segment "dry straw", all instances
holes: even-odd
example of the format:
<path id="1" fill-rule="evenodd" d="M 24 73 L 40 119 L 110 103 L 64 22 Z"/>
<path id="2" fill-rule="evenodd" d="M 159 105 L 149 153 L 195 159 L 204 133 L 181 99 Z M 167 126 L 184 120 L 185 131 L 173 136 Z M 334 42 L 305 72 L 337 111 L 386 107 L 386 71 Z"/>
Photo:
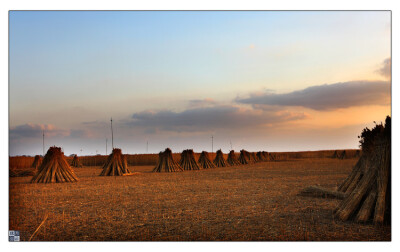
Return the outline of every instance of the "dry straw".
<path id="1" fill-rule="evenodd" d="M 69 182 L 74 182 L 78 181 L 78 179 L 66 160 L 63 152 L 62 152 L 60 147 L 50 147 L 45 156 L 42 163 L 39 167 L 36 173 L 30 182 L 34 183 L 38 183 Z"/>
<path id="2" fill-rule="evenodd" d="M 347 154 L 345 150 L 339 155 L 339 159 L 343 159 L 347 158 Z"/>
<path id="3" fill-rule="evenodd" d="M 275 154 L 269 153 L 269 160 L 272 161 L 276 161 L 276 154 L 274 153 Z"/>
<path id="4" fill-rule="evenodd" d="M 74 167 L 80 168 L 83 167 L 83 166 L 79 159 L 77 155 L 74 155 L 73 159 L 71 163 L 71 166 Z"/>
<path id="5" fill-rule="evenodd" d="M 105 164 L 103 165 L 103 169 L 100 175 L 101 176 L 122 176 L 125 174 L 130 173 L 128 167 L 126 158 L 122 153 L 121 149 L 115 148 L 114 148 L 112 152 L 108 157 Z"/>
<path id="6" fill-rule="evenodd" d="M 388 115 L 385 122 L 385 127 L 381 124 L 377 125 L 371 130 L 367 128 L 362 131 L 361 138 L 362 155 L 350 174 L 338 188 L 338 191 L 343 192 L 347 195 L 335 211 L 335 216 L 342 220 L 354 219 L 359 222 L 363 222 L 371 220 L 376 224 L 389 223 L 391 218 L 391 125 L 391 119 Z"/>
<path id="7" fill-rule="evenodd" d="M 228 164 L 232 166 L 239 165 L 241 164 L 238 159 L 234 152 L 234 150 L 231 150 L 228 155 L 227 162 Z"/>
<path id="8" fill-rule="evenodd" d="M 250 161 L 250 153 L 247 151 L 243 149 L 240 152 L 239 158 L 239 162 L 242 164 L 248 164 L 252 163 Z"/>
<path id="9" fill-rule="evenodd" d="M 223 156 L 223 154 L 221 150 L 221 149 L 216 152 L 216 156 L 213 162 L 214 163 L 216 167 L 225 167 L 230 165 L 225 161 L 225 160 Z"/>
<path id="10" fill-rule="evenodd" d="M 194 153 L 192 149 L 186 149 L 188 150 L 184 150 L 181 154 L 181 158 L 179 163 L 183 170 L 200 170 L 200 166 L 199 165 L 196 161 L 194 157 Z"/>
<path id="11" fill-rule="evenodd" d="M 250 163 L 254 163 L 259 161 L 256 155 L 256 153 L 252 152 L 251 152 L 249 156 L 250 158 Z"/>
<path id="12" fill-rule="evenodd" d="M 160 152 L 159 154 L 159 158 L 158 162 L 156 166 L 153 170 L 153 172 L 174 172 L 183 171 L 182 167 L 176 162 L 173 159 L 172 155 L 172 151 L 168 148 L 166 148 L 164 152 Z"/>
<path id="13" fill-rule="evenodd" d="M 31 166 L 31 168 L 37 169 L 41 164 L 42 162 L 43 161 L 41 156 L 37 155 L 36 155 L 33 162 Z"/>
<path id="14" fill-rule="evenodd" d="M 31 241 L 36 234 L 43 225 L 47 219 L 48 218 L 48 214 L 46 214 L 43 220 L 40 224 L 36 229 L 32 235 L 30 237 L 28 241 Z"/>
<path id="15" fill-rule="evenodd" d="M 257 151 L 257 156 L 258 160 L 262 162 L 269 161 L 269 157 L 268 152 L 263 151 L 259 151 L 258 153 Z"/>
<path id="16" fill-rule="evenodd" d="M 362 149 L 361 156 L 350 174 L 342 183 L 338 188 L 336 192 L 320 188 L 306 188 L 300 194 L 304 195 L 319 196 L 334 196 L 337 198 L 343 198 L 343 200 L 335 210 L 334 216 L 344 221 L 351 220 L 358 222 L 367 222 L 372 221 L 376 224 L 390 223 L 391 217 L 391 119 L 388 115 L 385 122 L 385 127 L 381 124 L 375 126 L 372 130 L 366 128 L 361 132 L 360 141 Z"/>
<path id="17" fill-rule="evenodd" d="M 210 160 L 208 152 L 204 151 L 200 154 L 200 156 L 198 162 L 203 169 L 214 168 L 216 167 L 214 163 Z"/>

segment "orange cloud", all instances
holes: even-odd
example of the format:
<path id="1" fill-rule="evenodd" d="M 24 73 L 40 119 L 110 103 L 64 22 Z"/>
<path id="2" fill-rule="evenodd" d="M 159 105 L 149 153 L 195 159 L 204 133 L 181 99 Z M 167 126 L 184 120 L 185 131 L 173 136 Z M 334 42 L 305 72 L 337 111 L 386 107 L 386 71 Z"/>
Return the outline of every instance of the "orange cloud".
<path id="1" fill-rule="evenodd" d="M 261 107 L 264 106 L 289 106 L 309 108 L 315 110 L 326 111 L 357 106 L 374 105 L 386 105 L 390 104 L 391 87 L 389 81 L 349 81 L 351 82 L 346 82 L 313 86 L 304 89 L 282 94 L 277 94 L 269 92 L 266 92 L 262 94 L 254 95 L 254 94 L 247 98 L 237 98 L 236 101 L 243 104 L 248 104 Z"/>
<path id="2" fill-rule="evenodd" d="M 169 110 L 155 111 L 144 111 L 133 114 L 132 121 L 125 123 L 135 128 L 151 129 L 167 131 L 186 132 L 195 132 L 208 131 L 218 129 L 232 130 L 245 129 L 260 127 L 264 125 L 272 125 L 289 121 L 301 120 L 307 118 L 307 115 L 303 113 L 274 110 L 267 111 L 256 109 L 249 109 L 237 106 L 227 105 L 221 105 L 219 106 L 192 108 L 179 112 L 174 112 Z"/>

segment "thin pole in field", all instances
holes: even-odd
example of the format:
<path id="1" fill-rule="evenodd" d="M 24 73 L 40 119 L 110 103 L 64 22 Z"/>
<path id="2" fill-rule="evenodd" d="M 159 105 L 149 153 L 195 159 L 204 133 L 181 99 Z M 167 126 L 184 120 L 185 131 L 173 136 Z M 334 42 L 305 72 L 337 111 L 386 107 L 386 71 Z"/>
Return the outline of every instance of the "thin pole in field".
<path id="1" fill-rule="evenodd" d="M 114 149 L 113 140 L 113 134 L 112 121 L 112 117 L 111 120 L 111 125 L 112 139 L 112 149 Z"/>
<path id="2" fill-rule="evenodd" d="M 43 158 L 44 156 L 45 149 L 44 140 L 44 130 L 42 131 L 43 135 Z"/>
<path id="3" fill-rule="evenodd" d="M 212 154 L 213 152 L 213 136 L 211 137 L 212 139 Z"/>

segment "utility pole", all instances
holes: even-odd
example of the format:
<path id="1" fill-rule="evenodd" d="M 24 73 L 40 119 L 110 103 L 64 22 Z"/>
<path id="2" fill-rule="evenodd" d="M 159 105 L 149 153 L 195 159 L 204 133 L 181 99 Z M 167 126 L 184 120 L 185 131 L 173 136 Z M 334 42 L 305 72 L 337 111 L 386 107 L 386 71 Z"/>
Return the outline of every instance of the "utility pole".
<path id="1" fill-rule="evenodd" d="M 43 135 L 43 158 L 44 156 L 45 149 L 44 140 L 44 130 L 42 131 Z"/>
<path id="2" fill-rule="evenodd" d="M 211 138 L 212 138 L 212 154 L 213 152 L 213 134 Z"/>
<path id="3" fill-rule="evenodd" d="M 111 120 L 111 125 L 112 139 L 112 149 L 114 149 L 113 140 L 113 134 L 112 121 L 112 117 Z"/>

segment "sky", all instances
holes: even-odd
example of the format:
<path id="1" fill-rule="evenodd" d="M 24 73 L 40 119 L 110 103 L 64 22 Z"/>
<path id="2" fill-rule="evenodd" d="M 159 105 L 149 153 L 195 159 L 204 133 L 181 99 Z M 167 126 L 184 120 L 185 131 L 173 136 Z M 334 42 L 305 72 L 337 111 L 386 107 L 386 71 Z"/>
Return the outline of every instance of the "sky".
<path id="1" fill-rule="evenodd" d="M 10 11 L 9 16 L 9 143 L 10 156 L 42 154 L 42 130 L 45 134 L 45 150 L 54 145 L 62 147 L 66 155 L 73 154 L 84 155 L 105 154 L 111 151 L 110 117 L 113 118 L 114 146 L 122 149 L 123 153 L 157 153 L 168 147 L 177 152 L 187 149 L 214 151 L 221 148 L 223 152 L 244 149 L 251 151 L 295 151 L 358 148 L 358 137 L 364 127 L 373 127 L 374 123 L 384 121 L 386 115 L 391 115 L 391 13 L 387 11 Z"/>

